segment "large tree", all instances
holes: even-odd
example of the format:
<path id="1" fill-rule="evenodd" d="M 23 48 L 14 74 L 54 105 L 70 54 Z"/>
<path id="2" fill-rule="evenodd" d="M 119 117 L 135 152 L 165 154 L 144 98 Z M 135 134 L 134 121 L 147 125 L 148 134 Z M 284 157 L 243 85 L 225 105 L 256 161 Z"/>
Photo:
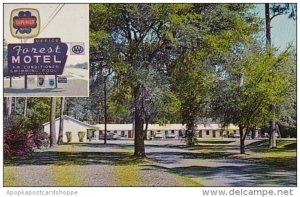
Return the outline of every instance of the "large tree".
<path id="1" fill-rule="evenodd" d="M 106 63 L 111 66 L 114 72 L 115 84 L 114 98 L 122 98 L 116 101 L 132 100 L 132 105 L 135 127 L 135 156 L 145 157 L 143 124 L 148 122 L 149 114 L 156 116 L 157 110 L 153 113 L 148 110 L 156 107 L 144 107 L 148 104 L 153 104 L 153 99 L 149 98 L 157 89 L 147 88 L 152 86 L 150 81 L 145 81 L 153 71 L 158 75 L 168 79 L 166 84 L 171 83 L 175 94 L 178 98 L 174 99 L 174 106 L 180 107 L 181 119 L 182 123 L 187 123 L 188 129 L 194 132 L 197 117 L 202 114 L 203 108 L 208 102 L 208 94 L 212 79 L 211 74 L 217 60 L 222 54 L 227 53 L 229 48 L 238 42 L 244 42 L 256 27 L 255 19 L 248 14 L 251 6 L 240 4 L 134 4 L 126 5 L 90 4 L 90 34 L 91 46 L 101 51 Z M 171 93 L 162 97 L 174 98 Z M 155 103 L 160 103 L 156 98 Z M 191 140 L 190 144 L 195 143 Z"/>
<path id="2" fill-rule="evenodd" d="M 173 81 L 173 88 L 180 102 L 181 122 L 187 125 L 187 133 L 186 137 L 188 145 L 193 145 L 196 140 L 195 131 L 199 118 L 207 116 L 208 106 L 213 95 L 212 89 L 216 81 L 215 68 L 223 63 L 225 58 L 234 46 L 247 43 L 252 34 L 257 31 L 257 18 L 252 15 L 250 11 L 253 6 L 245 4 L 194 4 L 189 13 L 183 20 L 175 16 L 171 18 L 178 23 L 173 30 L 173 36 L 172 57 L 176 59 L 170 65 L 171 74 Z M 217 14 L 222 12 L 222 16 Z"/>
<path id="3" fill-rule="evenodd" d="M 278 113 L 273 114 L 270 110 L 269 104 L 272 103 L 276 106 L 282 106 L 289 102 L 288 95 L 292 95 L 294 93 L 295 83 L 295 76 L 291 70 L 293 70 L 294 66 L 292 55 L 290 50 L 287 50 L 277 55 L 274 51 L 272 52 L 257 48 L 247 49 L 241 56 L 240 60 L 236 60 L 230 63 L 226 69 L 226 72 L 220 80 L 216 89 L 217 95 L 214 97 L 213 106 L 215 113 L 219 114 L 221 122 L 225 125 L 232 123 L 239 126 L 240 136 L 240 154 L 246 153 L 244 143 L 246 136 L 252 129 L 252 131 L 257 127 L 266 124 L 271 116 L 275 121 L 279 118 Z"/>
<path id="4" fill-rule="evenodd" d="M 297 8 L 296 4 L 287 4 L 289 3 L 283 4 L 272 4 L 266 3 L 265 6 L 265 14 L 266 34 L 266 46 L 267 50 L 272 50 L 271 33 L 271 23 L 274 18 L 281 15 L 285 15 L 288 14 L 288 17 L 293 19 L 296 20 L 296 14 Z M 270 137 L 269 144 L 269 148 L 275 148 L 277 147 L 276 142 L 276 138 L 277 124 L 275 119 L 273 117 L 270 122 L 270 132 L 269 130 Z M 270 111 L 271 111 L 273 115 L 271 116 L 275 117 L 275 113 L 279 110 L 275 108 L 277 107 L 272 103 L 270 105 Z"/>
<path id="5" fill-rule="evenodd" d="M 126 92 L 130 94 L 128 98 L 132 99 L 134 116 L 135 151 L 134 155 L 138 157 L 144 157 L 145 155 L 143 126 L 145 122 L 145 108 L 142 107 L 145 101 L 144 94 L 146 89 L 143 83 L 143 73 L 147 73 L 150 67 L 156 70 L 163 70 L 163 65 L 158 62 L 159 58 L 164 54 L 168 39 L 170 22 L 167 20 L 171 12 L 175 13 L 184 12 L 189 7 L 188 5 L 144 4 L 90 4 L 90 21 L 91 38 L 92 42 L 98 42 L 102 35 L 107 36 L 106 43 L 110 49 L 108 52 L 114 52 L 104 54 L 107 63 L 113 67 L 116 71 L 115 76 L 117 79 L 117 86 L 120 85 L 115 92 Z"/>

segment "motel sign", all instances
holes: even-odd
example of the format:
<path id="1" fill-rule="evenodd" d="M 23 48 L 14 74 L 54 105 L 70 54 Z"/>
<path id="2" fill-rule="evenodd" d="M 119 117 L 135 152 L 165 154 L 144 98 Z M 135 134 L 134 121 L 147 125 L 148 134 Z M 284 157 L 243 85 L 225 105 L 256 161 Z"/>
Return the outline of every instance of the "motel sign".
<path id="1" fill-rule="evenodd" d="M 33 43 L 15 44 L 8 44 L 8 70 L 10 75 L 62 75 L 63 71 L 67 58 L 68 44 L 61 42 L 60 38 L 35 38 Z"/>

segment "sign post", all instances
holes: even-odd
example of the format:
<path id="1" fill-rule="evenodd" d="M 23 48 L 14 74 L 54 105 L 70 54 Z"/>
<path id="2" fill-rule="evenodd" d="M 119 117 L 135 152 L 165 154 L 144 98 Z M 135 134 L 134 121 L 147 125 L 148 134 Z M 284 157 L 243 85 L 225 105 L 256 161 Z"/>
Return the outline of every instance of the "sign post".
<path id="1" fill-rule="evenodd" d="M 26 90 L 27 88 L 27 75 L 25 75 L 24 78 L 25 82 L 24 80 L 25 86 L 24 84 Z"/>
<path id="2" fill-rule="evenodd" d="M 57 88 L 57 77 L 59 76 L 55 75 L 55 88 Z"/>

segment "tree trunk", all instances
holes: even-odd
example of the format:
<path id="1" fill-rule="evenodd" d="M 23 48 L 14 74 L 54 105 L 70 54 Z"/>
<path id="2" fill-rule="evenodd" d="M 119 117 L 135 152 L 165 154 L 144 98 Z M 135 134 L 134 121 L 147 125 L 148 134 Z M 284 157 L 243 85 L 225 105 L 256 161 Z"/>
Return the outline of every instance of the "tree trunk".
<path id="1" fill-rule="evenodd" d="M 17 112 L 17 104 L 18 100 L 17 102 L 17 97 L 14 97 L 14 113 L 16 116 Z"/>
<path id="2" fill-rule="evenodd" d="M 244 143 L 246 134 L 244 137 L 244 131 L 243 130 L 244 128 L 240 126 L 239 127 L 240 141 L 240 154 L 245 154 L 245 144 Z"/>
<path id="3" fill-rule="evenodd" d="M 251 139 L 255 139 L 256 135 L 256 131 L 257 130 L 253 129 L 251 131 Z"/>
<path id="4" fill-rule="evenodd" d="M 149 123 L 149 119 L 146 117 L 145 123 L 144 136 L 144 140 L 147 140 L 147 132 Z"/>
<path id="5" fill-rule="evenodd" d="M 194 122 L 196 121 L 192 120 L 189 120 L 191 121 L 187 124 L 186 139 L 187 141 L 186 142 L 188 146 L 194 146 L 195 144 L 195 130 L 196 126 Z"/>
<path id="6" fill-rule="evenodd" d="M 144 123 L 142 107 L 143 102 L 142 93 L 142 89 L 141 85 L 137 85 L 134 89 L 134 97 L 135 115 L 135 134 L 134 132 L 135 138 L 134 140 L 135 148 L 134 156 L 141 158 L 146 157 L 145 153 L 144 140 L 144 136 L 143 123 Z"/>
<path id="7" fill-rule="evenodd" d="M 12 113 L 12 97 L 7 97 L 7 100 L 8 108 L 7 116 L 9 119 Z"/>
<path id="8" fill-rule="evenodd" d="M 104 85 L 103 89 L 104 91 L 104 144 L 107 144 L 107 100 L 106 96 L 107 98 L 106 81 L 106 77 L 104 80 L 103 86 Z"/>
<path id="9" fill-rule="evenodd" d="M 9 111 L 10 101 L 10 97 L 5 97 L 4 100 L 5 98 L 4 103 L 4 114 L 5 120 L 8 120 L 10 115 L 9 114 L 10 109 Z"/>
<path id="10" fill-rule="evenodd" d="M 27 117 L 27 105 L 28 99 L 26 96 L 24 99 L 24 117 Z"/>
<path id="11" fill-rule="evenodd" d="M 267 50 L 270 50 L 271 48 L 271 23 L 270 10 L 269 3 L 266 3 L 265 6 L 265 12 L 266 30 L 266 46 Z M 270 129 L 269 134 L 270 132 L 269 147 L 271 148 L 275 148 L 277 147 L 276 142 L 276 123 L 274 119 L 275 118 L 272 118 L 271 123 Z M 270 104 L 270 109 L 273 114 L 275 110 L 274 108 L 276 107 L 272 104 Z"/>
<path id="12" fill-rule="evenodd" d="M 269 143 L 270 141 L 269 148 L 272 149 L 277 148 L 276 139 L 276 122 L 274 121 L 272 121 L 270 128 L 271 129 L 270 134 L 270 138 Z"/>
<path id="13" fill-rule="evenodd" d="M 50 147 L 56 146 L 55 145 L 56 138 L 55 125 L 55 121 L 56 105 L 56 97 L 51 97 L 51 102 L 50 119 Z"/>
<path id="14" fill-rule="evenodd" d="M 271 47 L 271 23 L 270 12 L 269 3 L 266 3 L 265 6 L 265 14 L 266 30 L 266 45 L 267 49 L 270 49 Z"/>
<path id="15" fill-rule="evenodd" d="M 64 107 L 65 97 L 61 97 L 60 112 L 60 118 L 59 133 L 58 140 L 57 144 L 59 145 L 63 144 L 63 121 L 64 121 L 63 117 Z"/>

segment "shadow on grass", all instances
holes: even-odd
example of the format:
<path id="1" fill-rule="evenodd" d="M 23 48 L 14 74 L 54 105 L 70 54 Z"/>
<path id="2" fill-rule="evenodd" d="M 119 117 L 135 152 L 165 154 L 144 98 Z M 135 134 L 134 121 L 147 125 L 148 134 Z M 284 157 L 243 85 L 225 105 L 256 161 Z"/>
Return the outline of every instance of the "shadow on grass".
<path id="1" fill-rule="evenodd" d="M 297 171 L 297 159 L 296 157 L 288 156 L 290 157 L 284 156 L 286 157 L 273 157 L 255 158 L 246 158 L 248 159 L 244 159 L 248 161 L 248 162 L 255 163 L 258 165 L 264 165 L 269 167 L 270 168 L 275 169 L 279 169 L 287 171 Z"/>
<path id="2" fill-rule="evenodd" d="M 291 174 L 286 174 L 282 171 L 271 169 L 265 166 L 260 166 L 249 164 L 250 165 L 228 166 L 218 166 L 214 167 L 202 166 L 194 166 L 178 167 L 168 168 L 155 165 L 144 165 L 144 170 L 149 171 L 158 169 L 170 172 L 175 173 L 192 178 L 197 178 L 204 180 L 211 182 L 213 182 L 214 186 L 230 186 L 235 187 L 258 186 L 266 185 L 273 186 L 296 186 L 296 174 L 290 175 Z"/>
<path id="3" fill-rule="evenodd" d="M 199 162 L 204 159 L 209 159 L 222 160 L 231 159 L 231 160 L 235 158 L 234 156 L 238 155 L 238 153 L 220 152 L 207 152 L 203 153 L 191 152 L 163 152 L 165 153 L 157 152 L 152 152 L 147 154 L 147 156 L 153 160 L 155 162 L 162 164 L 171 164 L 179 162 L 186 159 L 192 159 L 199 160 Z"/>
<path id="4" fill-rule="evenodd" d="M 131 153 L 123 152 L 73 152 L 45 151 L 43 152 L 36 152 L 27 158 L 21 158 L 10 160 L 5 162 L 5 166 L 12 166 L 33 165 L 128 165 L 137 164 L 143 161 L 137 160 Z"/>
<path id="5" fill-rule="evenodd" d="M 230 151 L 238 151 L 239 149 L 239 147 L 235 145 L 228 145 L 224 146 L 226 145 L 211 144 L 209 145 L 200 144 L 193 146 L 189 147 L 185 147 L 189 150 L 202 150 L 219 151 L 225 151 L 223 150 Z"/>
<path id="6" fill-rule="evenodd" d="M 221 144 L 219 145 L 223 144 L 226 145 L 234 142 L 236 141 L 231 141 L 217 140 L 198 140 L 197 142 L 200 144 Z"/>

